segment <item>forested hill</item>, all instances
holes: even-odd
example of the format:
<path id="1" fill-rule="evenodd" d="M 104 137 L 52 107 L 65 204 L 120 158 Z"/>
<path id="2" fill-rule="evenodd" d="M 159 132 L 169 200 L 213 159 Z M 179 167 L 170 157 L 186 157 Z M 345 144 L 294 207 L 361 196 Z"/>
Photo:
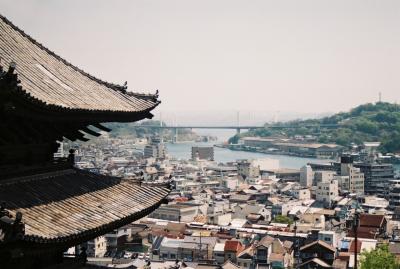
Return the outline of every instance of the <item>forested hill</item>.
<path id="1" fill-rule="evenodd" d="M 347 112 L 343 112 L 330 116 L 319 119 L 300 120 L 275 124 L 273 125 L 293 125 L 296 127 L 289 129 L 274 130 L 268 129 L 269 124 L 265 124 L 266 129 L 252 130 L 248 132 L 241 134 L 240 137 L 248 136 L 259 136 L 284 135 L 291 138 L 295 135 L 313 135 L 317 136 L 318 141 L 322 143 L 336 143 L 343 146 L 349 146 L 353 143 L 359 145 L 366 141 L 381 141 L 381 150 L 384 152 L 400 152 L 400 105 L 383 102 L 378 102 L 374 104 L 370 103 L 358 106 Z M 317 126 L 320 124 L 337 124 L 339 127 L 332 129 L 327 128 L 309 127 L 315 124 Z M 239 137 L 235 136 L 230 139 L 231 144 L 237 142 Z"/>

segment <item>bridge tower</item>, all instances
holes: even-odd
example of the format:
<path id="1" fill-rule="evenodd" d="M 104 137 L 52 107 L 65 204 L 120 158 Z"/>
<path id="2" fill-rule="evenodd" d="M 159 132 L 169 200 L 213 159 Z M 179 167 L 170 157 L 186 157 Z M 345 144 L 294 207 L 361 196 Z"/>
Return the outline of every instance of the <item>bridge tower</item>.
<path id="1" fill-rule="evenodd" d="M 173 134 L 174 132 L 173 139 L 173 143 L 177 143 L 178 141 L 178 128 L 173 128 Z"/>
<path id="2" fill-rule="evenodd" d="M 240 111 L 237 111 L 236 118 L 236 125 L 237 129 L 236 130 L 236 134 L 239 135 L 240 133 Z"/>

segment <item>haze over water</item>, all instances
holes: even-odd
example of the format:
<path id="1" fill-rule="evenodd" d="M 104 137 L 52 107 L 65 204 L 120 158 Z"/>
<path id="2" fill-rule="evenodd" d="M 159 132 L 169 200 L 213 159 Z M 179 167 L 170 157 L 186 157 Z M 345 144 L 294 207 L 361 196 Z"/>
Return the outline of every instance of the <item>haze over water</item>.
<path id="1" fill-rule="evenodd" d="M 291 156 L 279 155 L 272 155 L 253 152 L 238 151 L 234 151 L 222 148 L 214 147 L 214 157 L 216 162 L 223 162 L 223 163 L 235 161 L 239 159 L 251 159 L 270 158 L 279 160 L 281 168 L 287 168 L 298 169 L 310 162 L 319 163 L 325 163 L 330 161 L 311 158 L 304 158 Z M 183 159 L 191 159 L 191 146 L 210 146 L 227 141 L 227 139 L 235 134 L 235 130 L 217 130 L 197 129 L 193 130 L 198 134 L 203 135 L 217 136 L 218 141 L 206 142 L 192 142 L 168 143 L 166 144 L 168 152 L 172 157 Z"/>

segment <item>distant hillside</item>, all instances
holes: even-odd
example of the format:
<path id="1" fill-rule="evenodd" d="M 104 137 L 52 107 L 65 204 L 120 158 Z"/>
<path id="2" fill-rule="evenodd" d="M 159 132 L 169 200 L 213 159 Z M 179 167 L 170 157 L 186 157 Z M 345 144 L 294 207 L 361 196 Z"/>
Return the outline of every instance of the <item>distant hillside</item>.
<path id="1" fill-rule="evenodd" d="M 381 150 L 384 152 L 400 152 L 400 105 L 380 102 L 374 104 L 370 103 L 359 106 L 347 112 L 343 112 L 330 116 L 319 119 L 300 120 L 287 122 L 283 122 L 273 125 L 294 125 L 295 128 L 275 130 L 268 129 L 269 124 L 265 124 L 266 129 L 251 130 L 238 136 L 235 136 L 230 139 L 230 143 L 237 143 L 240 137 L 249 136 L 260 136 L 283 135 L 289 137 L 293 137 L 296 135 L 315 135 L 320 143 L 336 143 L 343 146 L 349 146 L 353 143 L 359 145 L 366 141 L 381 141 Z M 317 127 L 320 124 L 337 124 L 340 126 L 334 129 L 322 128 Z M 311 126 L 315 124 L 316 128 Z"/>
<path id="2" fill-rule="evenodd" d="M 104 125 L 111 129 L 110 136 L 113 137 L 120 137 L 141 138 L 145 138 L 151 136 L 158 135 L 160 130 L 157 128 L 153 128 L 145 127 L 146 125 L 159 126 L 161 121 L 151 120 L 146 120 L 141 122 L 133 123 L 104 123 Z M 198 136 L 191 131 L 192 130 L 186 129 L 180 129 L 179 132 L 180 139 L 184 140 L 194 139 Z M 167 129 L 163 129 L 163 135 L 164 139 L 168 140 L 172 139 L 174 135 L 171 130 Z M 164 123 L 163 121 L 163 126 L 168 126 Z"/>

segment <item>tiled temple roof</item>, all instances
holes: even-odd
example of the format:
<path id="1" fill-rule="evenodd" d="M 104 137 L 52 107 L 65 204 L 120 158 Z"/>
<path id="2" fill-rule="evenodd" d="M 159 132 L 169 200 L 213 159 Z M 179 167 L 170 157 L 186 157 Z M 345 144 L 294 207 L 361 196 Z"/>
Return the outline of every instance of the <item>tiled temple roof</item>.
<path id="1" fill-rule="evenodd" d="M 22 241 L 38 243 L 49 243 L 73 245 L 95 237 L 113 230 L 145 216 L 160 205 L 169 192 L 167 188 L 142 186 L 128 181 L 122 181 L 117 178 L 97 175 L 76 169 L 66 169 L 68 170 L 47 173 L 14 179 L 0 183 L 0 195 L 6 202 L 6 206 L 14 219 L 16 212 L 22 212 L 22 220 L 25 225 L 25 234 Z"/>
<path id="2" fill-rule="evenodd" d="M 58 109 L 98 112 L 114 112 L 133 113 L 148 112 L 158 105 L 157 94 L 153 95 L 139 94 L 126 91 L 126 86 L 121 86 L 103 81 L 94 77 L 63 59 L 36 41 L 14 25 L 4 17 L 0 15 L 0 64 L 3 68 L 7 68 L 12 62 L 16 63 L 16 72 L 20 81 L 20 85 L 19 89 L 26 96 L 35 102 L 40 104 Z"/>

